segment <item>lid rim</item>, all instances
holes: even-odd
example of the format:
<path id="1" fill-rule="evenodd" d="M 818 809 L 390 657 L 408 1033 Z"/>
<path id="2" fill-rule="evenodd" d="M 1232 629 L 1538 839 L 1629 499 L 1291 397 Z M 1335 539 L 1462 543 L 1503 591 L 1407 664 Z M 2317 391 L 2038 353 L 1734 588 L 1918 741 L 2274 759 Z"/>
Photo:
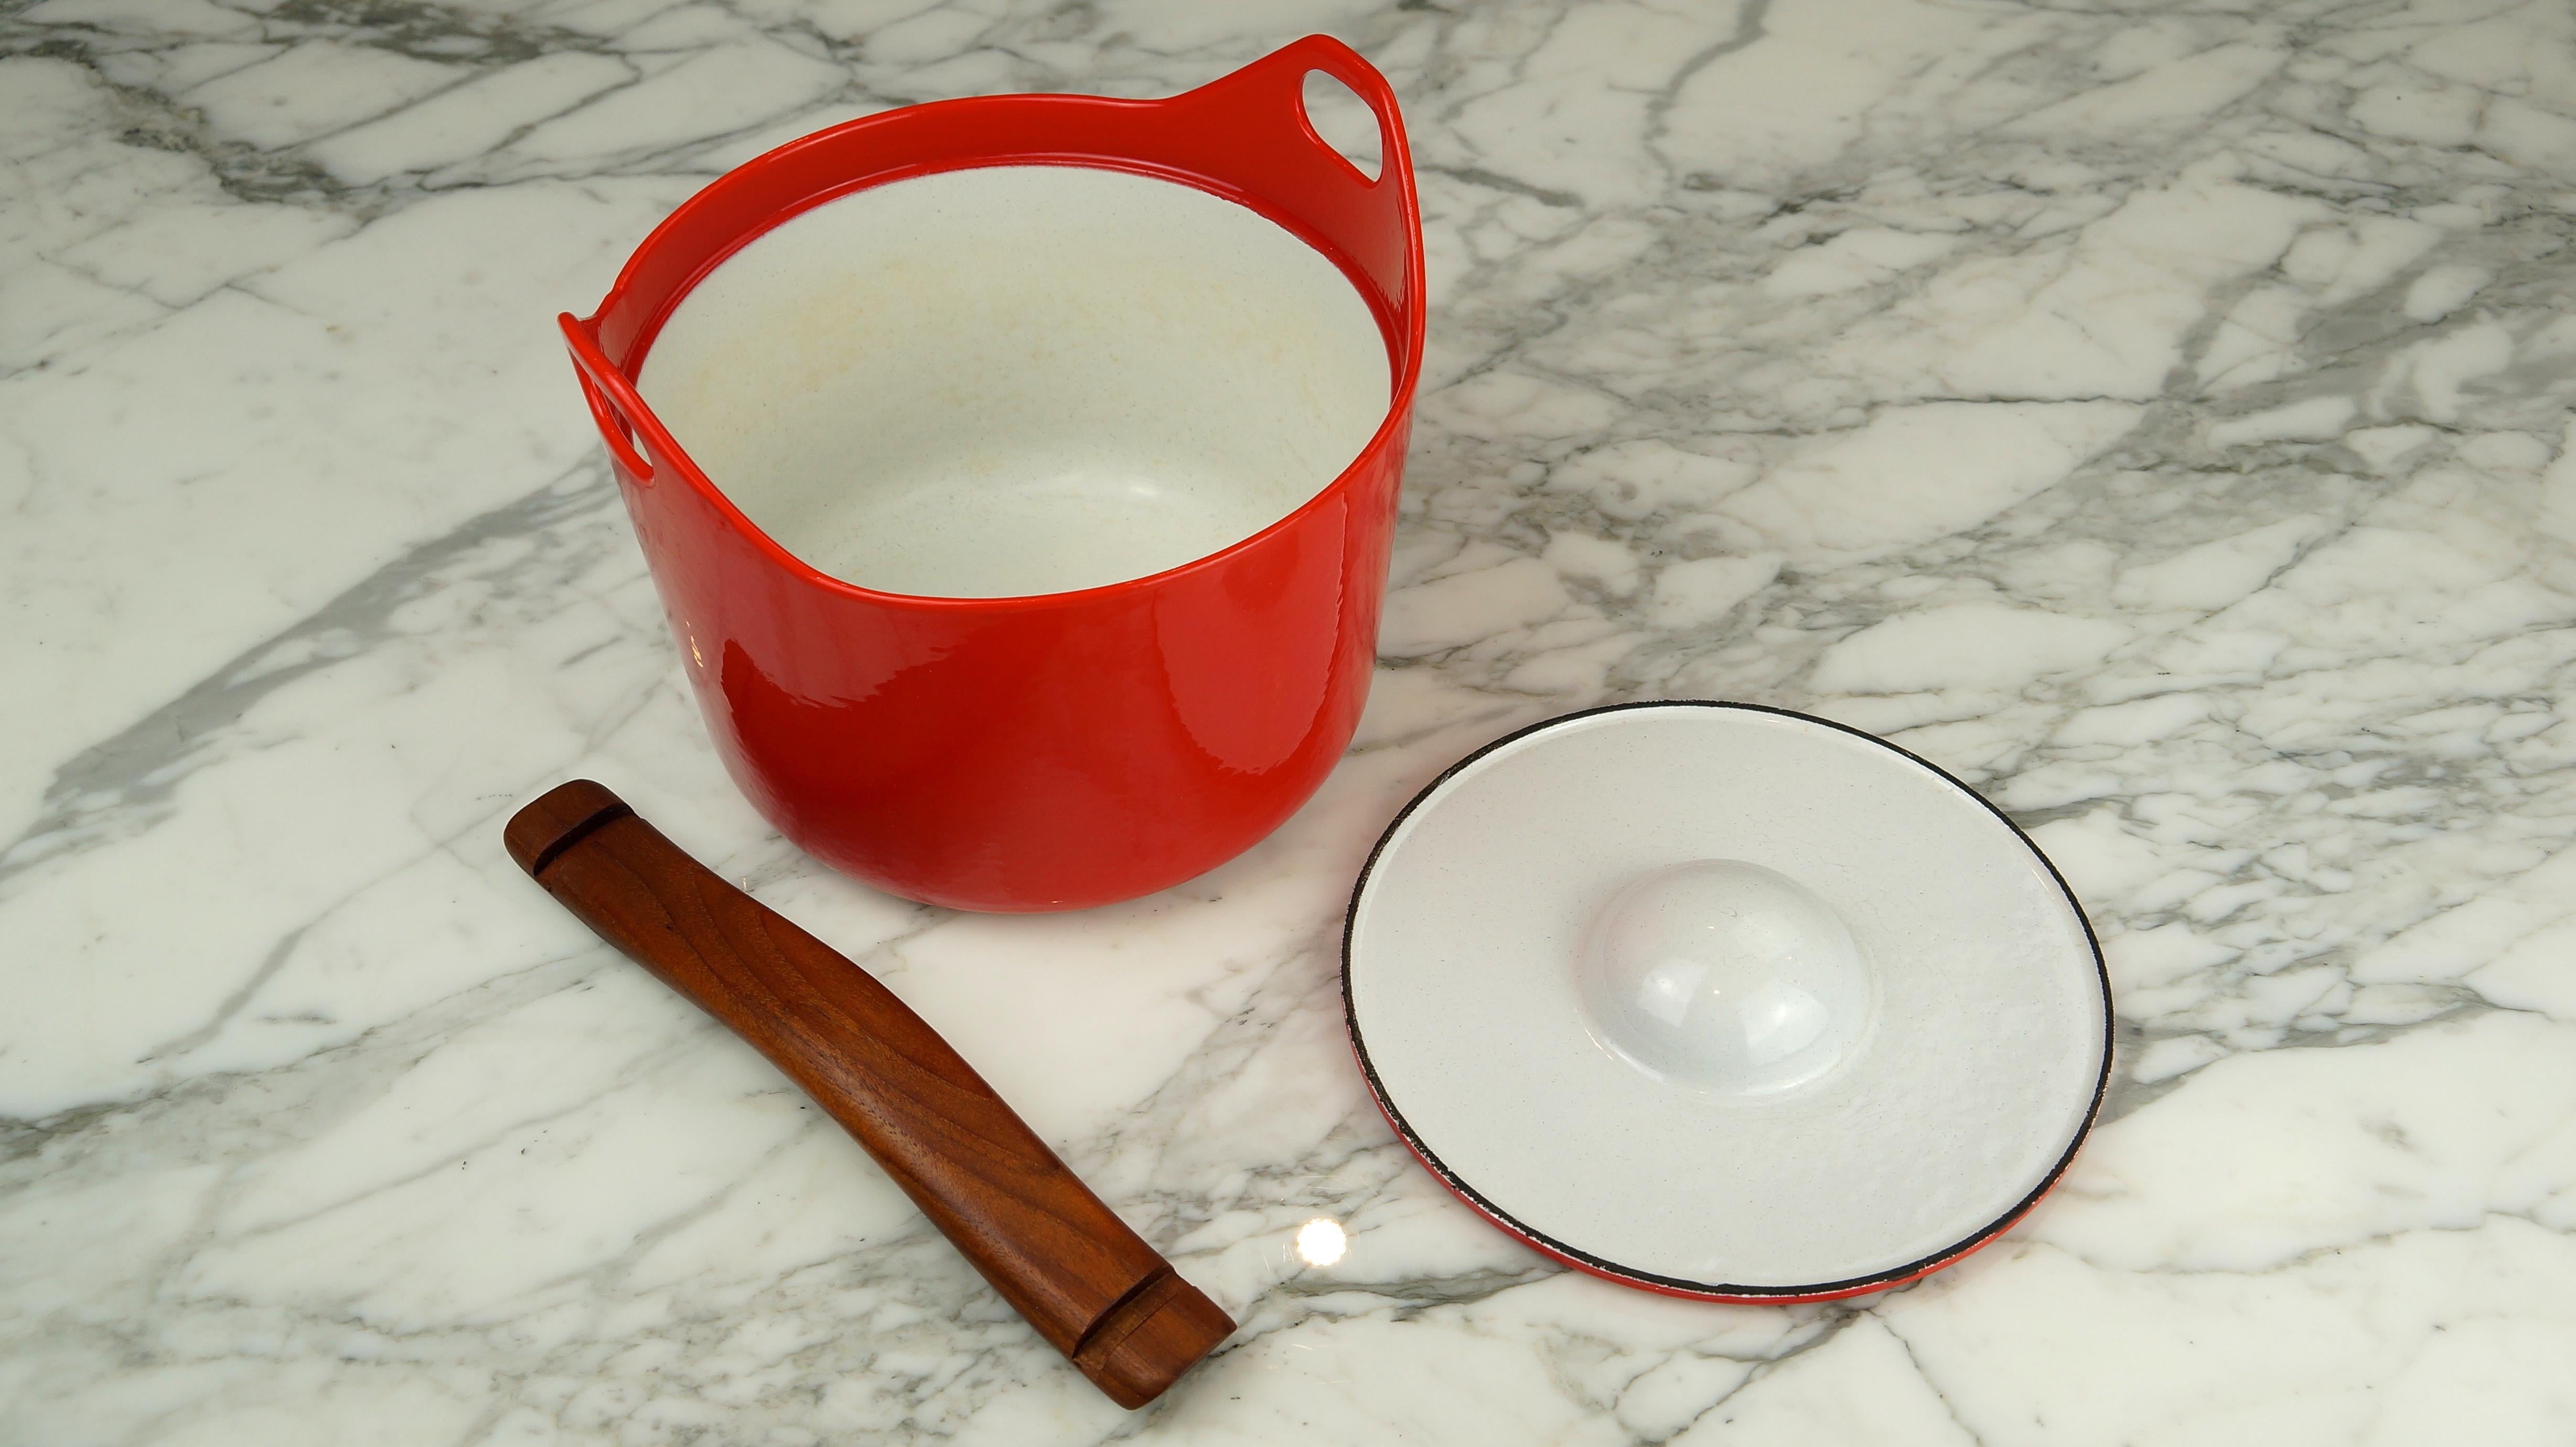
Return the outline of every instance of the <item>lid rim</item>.
<path id="1" fill-rule="evenodd" d="M 2021 1219 L 2060 1182 L 2097 1120 L 2107 1092 L 2115 1044 L 2115 1016 L 2107 968 L 2092 921 L 2057 866 L 2018 823 L 1955 775 L 1898 744 L 1832 719 L 1768 705 L 1714 700 L 1675 699 L 1603 705 L 1544 718 L 1487 743 L 1453 763 L 1414 794 L 1378 837 L 1355 881 L 1345 913 L 1341 953 L 1341 986 L 1346 1033 L 1372 1099 L 1406 1148 L 1442 1185 L 1498 1228 L 1558 1260 L 1608 1280 L 1664 1294 L 1719 1302 L 1788 1304 L 1829 1300 L 1893 1287 L 1936 1271 L 1989 1244 Z M 1618 1263 L 1547 1235 L 1508 1213 L 1456 1174 L 1422 1138 L 1391 1100 L 1372 1060 L 1359 1024 L 1352 980 L 1353 945 L 1360 909 L 1384 853 L 1416 811 L 1453 779 L 1491 754 L 1536 734 L 1607 714 L 1665 709 L 1713 709 L 1767 715 L 1825 727 L 1884 749 L 1933 775 L 1999 820 L 2046 872 L 2083 932 L 2101 1003 L 2101 1055 L 2092 1094 L 2064 1150 L 2030 1190 L 2003 1213 L 1963 1238 L 1903 1265 L 1832 1281 L 1782 1286 L 1697 1281 Z"/>

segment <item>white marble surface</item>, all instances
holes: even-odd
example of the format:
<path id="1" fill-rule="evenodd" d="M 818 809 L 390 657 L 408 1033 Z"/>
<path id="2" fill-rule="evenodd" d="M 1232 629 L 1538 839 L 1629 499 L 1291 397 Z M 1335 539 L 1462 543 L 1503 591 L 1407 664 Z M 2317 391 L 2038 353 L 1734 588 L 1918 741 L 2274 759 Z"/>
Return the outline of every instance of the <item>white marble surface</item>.
<path id="1" fill-rule="evenodd" d="M 0 1439 L 12 1443 L 1610 1442 L 2564 1443 L 2576 1399 L 2576 576 L 2575 13 L 2558 0 L 2031 8 L 1981 0 L 1503 7 L 609 0 L 37 0 L 0 22 L 0 1289 Z M 1320 27 L 1368 51 L 1405 98 L 1423 178 L 1435 314 L 1382 669 L 1359 746 L 1315 803 L 1248 857 L 1167 896 L 1074 918 L 953 918 L 869 895 L 776 841 L 719 775 L 550 326 L 558 306 L 587 306 L 656 218 L 725 165 L 838 118 L 925 98 L 1019 88 L 1168 93 Z M 1474 1220 L 1406 1159 L 1362 1096 L 1336 1013 L 1337 908 L 1363 850 L 1405 795 L 1473 744 L 1571 706 L 1669 695 L 1806 707 L 1889 735 L 1982 785 L 2054 851 L 2097 917 L 2120 992 L 2120 1048 L 2107 1119 L 2058 1196 L 1998 1246 L 1915 1288 L 1824 1308 L 1729 1308 L 1660 1300 L 1557 1270 Z M 1245 1323 L 1231 1347 L 1151 1411 L 1122 1415 L 1061 1366 L 779 1077 L 545 902 L 500 853 L 505 811 L 576 772 L 616 786 L 674 835 L 878 972 L 957 1042 L 1112 1201 Z M 1347 1254 L 1307 1266 L 1292 1244 L 1319 1217 L 1347 1228 Z"/>

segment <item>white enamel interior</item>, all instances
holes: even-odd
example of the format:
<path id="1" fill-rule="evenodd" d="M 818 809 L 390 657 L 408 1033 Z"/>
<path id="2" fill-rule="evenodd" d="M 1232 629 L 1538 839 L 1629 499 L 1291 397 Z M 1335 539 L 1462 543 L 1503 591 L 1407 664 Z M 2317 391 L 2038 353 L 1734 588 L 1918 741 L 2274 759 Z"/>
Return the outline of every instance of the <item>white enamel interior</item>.
<path id="1" fill-rule="evenodd" d="M 876 590 L 932 596 L 1013 596 L 1074 590 L 1152 574 L 1223 549 L 1288 515 L 1343 472 L 1385 418 L 1391 395 L 1385 340 L 1361 294 L 1328 258 L 1253 210 L 1185 185 L 1122 172 L 1071 166 L 1005 166 L 939 173 L 866 189 L 818 206 L 751 241 L 692 288 L 655 339 L 638 384 L 647 402 L 706 474 L 762 531 L 818 570 Z"/>
<path id="2" fill-rule="evenodd" d="M 1358 1042 L 1385 1096 L 1428 1155 L 1524 1230 L 1626 1274 L 1708 1287 L 1807 1288 L 1868 1277 L 1946 1252 L 2010 1213 L 2044 1181 L 2082 1129 L 2104 1061 L 2104 991 L 2083 921 L 2033 848 L 1971 794 L 1893 749 L 1813 720 L 1746 709 L 1675 705 L 1583 715 L 1512 741 L 1444 780 L 1395 829 L 1365 879 L 1350 926 L 1349 981 Z M 1668 865 L 1703 859 L 1747 861 L 1787 877 L 1823 902 L 1859 945 L 1875 995 L 1864 1032 L 1821 1075 L 1768 1093 L 1720 1092 L 1655 1078 L 1592 1037 L 1578 998 L 1575 960 L 1589 922 L 1630 882 Z"/>

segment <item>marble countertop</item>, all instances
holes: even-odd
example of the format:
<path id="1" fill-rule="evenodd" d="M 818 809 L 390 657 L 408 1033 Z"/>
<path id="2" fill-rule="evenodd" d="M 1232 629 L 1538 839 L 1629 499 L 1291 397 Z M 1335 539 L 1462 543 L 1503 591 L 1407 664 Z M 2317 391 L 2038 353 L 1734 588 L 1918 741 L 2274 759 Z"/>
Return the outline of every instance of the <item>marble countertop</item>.
<path id="1" fill-rule="evenodd" d="M 2576 1407 L 2576 676 L 2576 12 L 2552 0 L 2064 7 L 1874 0 L 1725 5 L 1011 5 L 902 0 L 35 0 L 0 26 L 0 1441 L 12 1443 L 1639 1442 L 2563 1443 Z M 652 224 L 713 174 L 791 136 L 894 104 L 1007 89 L 1169 94 L 1319 28 L 1370 54 L 1404 97 L 1423 188 L 1434 314 L 1380 670 L 1358 745 L 1314 803 L 1250 855 L 1167 895 L 1072 917 L 956 917 L 871 894 L 783 845 L 721 776 L 551 323 L 591 303 Z M 2103 1122 L 2060 1191 L 1995 1247 L 1912 1288 L 1826 1306 L 1752 1309 L 1663 1300 L 1561 1270 L 1476 1220 L 1408 1159 L 1364 1096 L 1337 1008 L 1338 911 L 1364 851 L 1406 796 L 1467 749 L 1553 712 L 1665 696 L 1809 709 L 1891 737 L 1985 789 L 2054 855 L 2098 922 L 2119 997 L 2118 1053 Z M 1120 1211 L 1244 1323 L 1234 1343 L 1147 1412 L 1111 1408 L 1003 1307 L 847 1140 L 747 1049 L 593 940 L 507 863 L 498 826 L 514 805 L 577 773 L 602 778 L 702 857 L 860 960 L 952 1037 Z M 1319 1218 L 1347 1231 L 1339 1259 L 1310 1265 L 1294 1243 Z"/>

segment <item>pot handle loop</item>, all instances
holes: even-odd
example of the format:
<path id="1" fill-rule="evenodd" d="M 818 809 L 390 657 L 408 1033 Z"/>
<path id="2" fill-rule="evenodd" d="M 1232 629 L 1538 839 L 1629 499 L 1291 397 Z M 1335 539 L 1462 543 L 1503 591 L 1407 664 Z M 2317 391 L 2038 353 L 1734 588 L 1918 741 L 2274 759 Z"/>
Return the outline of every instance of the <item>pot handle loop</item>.
<path id="1" fill-rule="evenodd" d="M 1375 189 L 1385 184 L 1404 156 L 1405 138 L 1396 97 L 1383 75 L 1360 54 L 1341 41 L 1321 34 L 1308 35 L 1176 100 L 1206 99 L 1228 105 L 1237 94 L 1250 104 L 1287 110 L 1308 144 L 1320 151 L 1358 188 Z M 1304 77 L 1310 72 L 1321 72 L 1340 82 L 1367 105 L 1379 127 L 1381 163 L 1377 177 L 1368 177 L 1315 129 L 1304 107 Z"/>
<path id="2" fill-rule="evenodd" d="M 1217 80 L 1164 102 L 1210 152 L 1206 174 L 1223 175 L 1250 164 L 1273 168 L 1279 188 L 1273 199 L 1293 199 L 1381 291 L 1398 327 L 1418 333 L 1422 286 L 1420 245 L 1412 167 L 1398 102 L 1388 80 L 1357 51 L 1330 36 L 1308 35 Z M 1374 114 L 1380 133 L 1380 166 L 1373 180 L 1316 131 L 1305 107 L 1305 79 L 1318 71 L 1345 85 Z M 1339 213 L 1339 223 L 1321 219 Z"/>
<path id="3" fill-rule="evenodd" d="M 611 363 L 600 346 L 591 323 L 564 312 L 558 318 L 575 366 L 576 376 L 605 445 L 617 467 L 641 486 L 651 485 L 655 470 L 636 443 L 636 415 L 650 415 L 630 381 Z"/>
<path id="4" fill-rule="evenodd" d="M 1404 144 L 1399 113 L 1392 90 L 1381 73 L 1346 45 L 1322 36 L 1310 36 L 1281 52 L 1303 62 L 1294 67 L 1291 79 L 1295 89 L 1295 112 L 1306 137 L 1349 170 L 1355 179 L 1372 190 L 1385 181 L 1397 150 Z M 1335 79 L 1367 105 L 1377 126 L 1380 161 L 1376 175 L 1370 176 L 1318 130 L 1305 100 L 1305 76 L 1317 72 Z"/>

